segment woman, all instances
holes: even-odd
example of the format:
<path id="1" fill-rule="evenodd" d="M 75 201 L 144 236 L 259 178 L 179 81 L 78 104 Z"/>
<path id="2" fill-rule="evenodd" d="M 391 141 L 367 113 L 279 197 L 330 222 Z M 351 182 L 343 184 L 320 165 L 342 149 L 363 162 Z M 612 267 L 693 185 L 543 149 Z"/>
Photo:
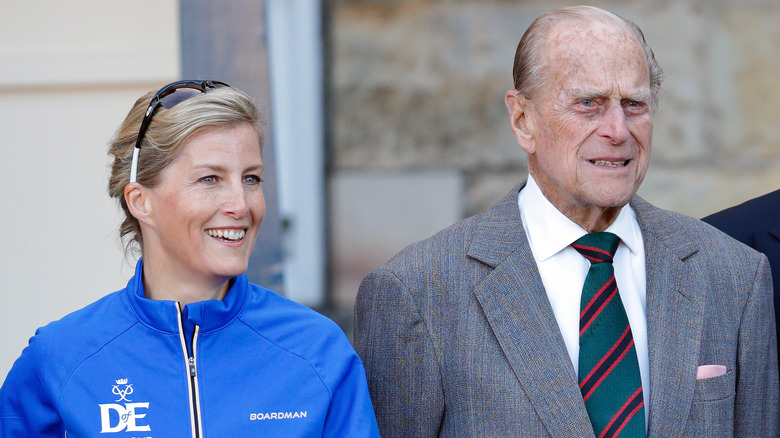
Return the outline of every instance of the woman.
<path id="1" fill-rule="evenodd" d="M 258 108 L 246 94 L 217 81 L 178 81 L 140 98 L 125 119 L 110 147 L 113 163 L 108 192 L 119 202 L 126 216 L 119 233 L 140 249 L 142 256 L 127 287 L 40 329 L 14 365 L 0 391 L 0 437 L 76 437 L 99 436 L 167 437 L 310 436 L 364 437 L 378 435 L 361 362 L 338 327 L 319 314 L 249 282 L 244 273 L 266 207 L 261 187 L 263 168 L 261 153 L 263 139 Z"/>

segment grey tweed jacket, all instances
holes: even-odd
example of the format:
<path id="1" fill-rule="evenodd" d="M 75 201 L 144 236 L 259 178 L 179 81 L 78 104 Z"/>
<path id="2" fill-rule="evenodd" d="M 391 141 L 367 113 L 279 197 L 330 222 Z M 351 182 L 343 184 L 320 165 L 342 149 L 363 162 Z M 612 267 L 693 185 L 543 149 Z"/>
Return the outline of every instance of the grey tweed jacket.
<path id="1" fill-rule="evenodd" d="M 522 227 L 516 198 L 522 183 L 488 211 L 462 221 L 424 241 L 409 246 L 382 267 L 366 277 L 360 287 L 355 310 L 355 346 L 366 367 L 370 391 L 383 437 L 594 437 L 570 360 Z M 642 230 L 646 254 L 648 339 L 650 370 L 649 437 L 779 436 L 777 348 L 770 271 L 765 257 L 700 221 L 657 208 L 636 196 L 632 203 Z M 698 365 L 726 365 L 726 375 L 696 380 Z"/>

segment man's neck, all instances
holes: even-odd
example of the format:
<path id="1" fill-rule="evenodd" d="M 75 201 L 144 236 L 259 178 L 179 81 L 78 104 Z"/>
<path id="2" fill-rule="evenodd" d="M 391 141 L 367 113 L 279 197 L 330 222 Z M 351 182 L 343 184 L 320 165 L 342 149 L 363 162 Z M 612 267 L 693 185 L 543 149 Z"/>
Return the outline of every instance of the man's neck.
<path id="1" fill-rule="evenodd" d="M 590 204 L 586 205 L 570 197 L 565 199 L 556 196 L 555 191 L 546 188 L 547 184 L 552 184 L 549 180 L 534 178 L 534 180 L 544 196 L 555 208 L 572 221 L 588 232 L 598 232 L 606 230 L 614 221 L 619 214 L 623 206 L 617 207 L 601 207 Z"/>

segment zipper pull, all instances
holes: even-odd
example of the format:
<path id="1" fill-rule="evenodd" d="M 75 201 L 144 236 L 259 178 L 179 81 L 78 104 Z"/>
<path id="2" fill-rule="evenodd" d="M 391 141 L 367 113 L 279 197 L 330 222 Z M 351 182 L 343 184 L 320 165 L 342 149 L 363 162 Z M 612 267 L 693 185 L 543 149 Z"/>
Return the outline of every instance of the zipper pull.
<path id="1" fill-rule="evenodd" d="M 195 364 L 194 357 L 190 357 L 189 360 L 189 365 L 190 375 L 191 377 L 195 377 L 196 375 L 196 369 Z"/>

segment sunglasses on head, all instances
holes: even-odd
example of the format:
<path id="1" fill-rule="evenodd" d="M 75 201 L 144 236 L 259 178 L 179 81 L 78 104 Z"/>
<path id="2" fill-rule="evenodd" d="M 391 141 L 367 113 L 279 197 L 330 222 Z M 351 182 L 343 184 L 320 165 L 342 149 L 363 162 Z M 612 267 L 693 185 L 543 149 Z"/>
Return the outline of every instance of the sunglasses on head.
<path id="1" fill-rule="evenodd" d="M 151 101 L 142 121 L 133 154 L 131 165 L 130 182 L 136 182 L 138 159 L 142 141 L 149 126 L 152 118 L 156 110 L 161 106 L 169 109 L 180 103 L 198 95 L 205 93 L 210 89 L 221 87 L 230 87 L 225 82 L 205 80 L 183 80 L 171 83 L 161 88 L 154 96 Z"/>

